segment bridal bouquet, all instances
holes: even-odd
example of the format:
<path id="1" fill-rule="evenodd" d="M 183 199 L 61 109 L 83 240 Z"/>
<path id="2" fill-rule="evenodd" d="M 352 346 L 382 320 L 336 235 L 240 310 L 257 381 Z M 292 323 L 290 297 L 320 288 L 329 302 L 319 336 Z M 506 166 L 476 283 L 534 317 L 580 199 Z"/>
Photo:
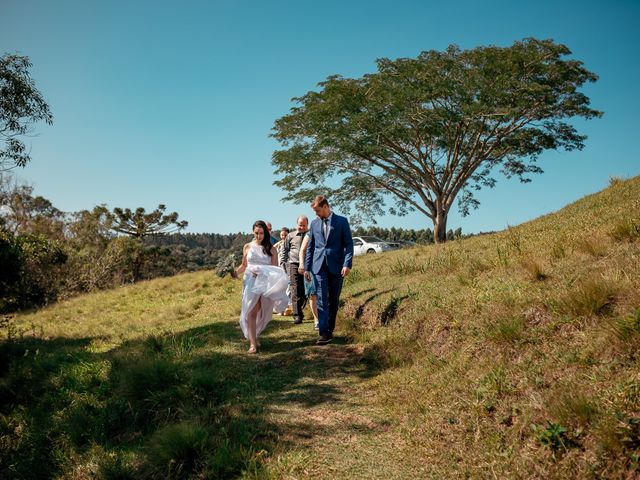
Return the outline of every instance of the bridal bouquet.
<path id="1" fill-rule="evenodd" d="M 232 275 L 235 270 L 236 263 L 236 258 L 235 254 L 231 254 L 218 261 L 215 267 L 216 274 L 222 278 L 226 275 Z"/>

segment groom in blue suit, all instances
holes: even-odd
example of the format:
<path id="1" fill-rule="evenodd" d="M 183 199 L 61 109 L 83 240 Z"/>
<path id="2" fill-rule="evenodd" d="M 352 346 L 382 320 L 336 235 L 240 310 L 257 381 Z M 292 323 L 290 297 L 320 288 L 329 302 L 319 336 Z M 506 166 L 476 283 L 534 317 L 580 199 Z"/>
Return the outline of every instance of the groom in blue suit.
<path id="1" fill-rule="evenodd" d="M 311 223 L 310 232 L 310 239 L 307 247 L 304 265 L 305 277 L 310 281 L 312 272 L 315 280 L 318 302 L 319 338 L 316 343 L 320 345 L 324 345 L 332 341 L 343 280 L 348 274 L 352 267 L 353 249 L 353 242 L 348 220 L 344 217 L 332 213 L 326 197 L 318 194 L 311 205 L 317 216 Z"/>

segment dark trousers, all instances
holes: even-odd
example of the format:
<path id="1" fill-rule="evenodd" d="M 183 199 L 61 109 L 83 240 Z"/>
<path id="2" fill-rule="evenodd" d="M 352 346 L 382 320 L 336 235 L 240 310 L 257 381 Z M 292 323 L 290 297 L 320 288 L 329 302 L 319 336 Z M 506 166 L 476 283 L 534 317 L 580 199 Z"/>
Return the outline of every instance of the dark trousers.
<path id="1" fill-rule="evenodd" d="M 294 319 L 302 321 L 304 317 L 303 310 L 306 304 L 306 299 L 304 287 L 304 279 L 303 275 L 299 274 L 298 271 L 299 264 L 289 263 L 288 266 L 289 270 L 290 288 L 290 296 L 293 312 Z"/>
<path id="2" fill-rule="evenodd" d="M 316 276 L 315 274 L 318 309 L 319 331 L 320 335 L 332 335 L 335 326 L 339 303 L 339 299 L 343 282 L 343 278 L 340 273 L 336 274 L 330 273 L 325 264 Z"/>

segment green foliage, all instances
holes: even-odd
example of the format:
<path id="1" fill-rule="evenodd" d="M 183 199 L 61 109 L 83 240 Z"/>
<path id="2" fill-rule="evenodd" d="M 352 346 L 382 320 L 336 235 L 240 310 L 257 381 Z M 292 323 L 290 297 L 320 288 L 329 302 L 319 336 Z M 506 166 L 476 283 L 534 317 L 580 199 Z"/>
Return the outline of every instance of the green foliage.
<path id="1" fill-rule="evenodd" d="M 6 54 L 0 58 L 0 141 L 4 142 L 4 148 L 0 148 L 0 171 L 8 170 L 17 166 L 23 167 L 30 161 L 30 156 L 24 144 L 18 137 L 29 133 L 31 124 L 43 121 L 52 125 L 53 117 L 42 95 L 37 89 L 28 71 L 32 66 L 28 57 L 11 54 Z"/>
<path id="2" fill-rule="evenodd" d="M 236 267 L 239 263 L 234 254 L 229 255 L 229 256 L 222 259 L 217 263 L 215 269 L 217 275 L 221 278 L 234 272 Z"/>
<path id="3" fill-rule="evenodd" d="M 324 194 L 347 213 L 354 206 L 352 218 L 356 224 L 362 218 L 374 218 L 386 211 L 401 215 L 416 210 L 433 220 L 435 243 L 446 241 L 448 212 L 456 196 L 463 216 L 479 206 L 473 191 L 495 186 L 494 170 L 499 169 L 506 176 L 530 182 L 529 175 L 543 172 L 534 162 L 542 152 L 549 149 L 581 150 L 585 139 L 568 120 L 574 117 L 593 118 L 601 116 L 600 112 L 589 107 L 589 98 L 578 89 L 586 83 L 596 81 L 597 76 L 583 67 L 581 61 L 565 59 L 571 53 L 566 46 L 547 40 L 528 38 L 509 47 L 492 46 L 463 50 L 453 45 L 443 51 L 424 51 L 417 58 L 381 59 L 377 60 L 378 72 L 351 79 L 334 74 L 319 84 L 320 91 L 311 91 L 296 99 L 292 111 L 275 122 L 273 135 L 284 148 L 273 153 L 273 163 L 280 178 L 274 183 L 287 193 L 286 199 L 305 204 L 317 193 Z M 386 209 L 385 200 L 393 200 L 393 205 Z"/>
<path id="4" fill-rule="evenodd" d="M 15 292 L 15 286 L 19 281 L 24 263 L 21 250 L 13 237 L 1 231 L 0 232 L 0 313 L 6 311 L 11 302 L 10 298 Z"/>
<path id="5" fill-rule="evenodd" d="M 556 453 L 564 453 L 569 447 L 574 446 L 568 435 L 568 430 L 558 423 L 548 422 L 546 428 L 541 426 L 536 428 L 538 440 L 542 444 L 547 446 L 553 451 L 554 457 Z"/>
<path id="6" fill-rule="evenodd" d="M 176 232 L 185 228 L 189 223 L 185 221 L 178 221 L 178 215 L 176 211 L 165 215 L 166 206 L 161 204 L 153 211 L 147 214 L 144 208 L 140 207 L 133 211 L 129 208 L 123 209 L 118 207 L 113 209 L 113 221 L 111 228 L 116 232 L 131 236 L 137 238 L 142 238 L 154 234 L 160 234 Z"/>
<path id="7" fill-rule="evenodd" d="M 131 259 L 133 282 L 143 279 L 143 265 L 158 254 L 167 253 L 155 248 L 145 248 L 143 239 L 150 235 L 165 234 L 180 231 L 188 225 L 188 221 L 178 221 L 178 212 L 173 212 L 168 214 L 164 214 L 166 206 L 161 204 L 153 211 L 147 214 L 144 208 L 140 207 L 133 211 L 129 208 L 123 209 L 118 207 L 113 209 L 113 220 L 110 227 L 113 231 L 133 237 L 137 242 L 133 251 L 132 261 Z"/>
<path id="8" fill-rule="evenodd" d="M 0 313 L 5 313 L 16 309 L 45 304 L 56 300 L 63 280 L 61 273 L 62 267 L 68 258 L 60 242 L 49 240 L 41 235 L 22 235 L 14 238 L 0 232 L 0 259 L 3 267 L 0 276 Z"/>
<path id="9" fill-rule="evenodd" d="M 352 229 L 353 236 L 374 236 L 386 241 L 405 241 L 414 242 L 420 244 L 430 244 L 434 243 L 433 231 L 428 228 L 419 230 L 411 229 L 405 229 L 393 227 L 389 228 L 384 228 L 376 226 L 371 226 L 367 227 L 357 227 Z M 461 227 L 455 231 L 462 235 Z"/>
<path id="10" fill-rule="evenodd" d="M 34 196 L 33 187 L 26 185 L 10 185 L 9 179 L 3 183 L 0 183 L 0 204 L 3 208 L 1 214 L 5 230 L 15 235 L 42 235 L 52 240 L 63 241 L 65 228 L 64 213 L 56 208 L 49 200 L 41 196 Z"/>

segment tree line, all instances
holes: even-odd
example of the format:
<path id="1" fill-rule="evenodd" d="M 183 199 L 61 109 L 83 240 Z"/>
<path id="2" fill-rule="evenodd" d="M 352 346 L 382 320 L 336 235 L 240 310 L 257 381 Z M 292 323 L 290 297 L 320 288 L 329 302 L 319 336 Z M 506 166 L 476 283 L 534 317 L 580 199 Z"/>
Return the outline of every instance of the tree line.
<path id="1" fill-rule="evenodd" d="M 5 172 L 0 179 L 0 313 L 42 305 L 83 292 L 113 287 L 178 271 L 169 253 L 144 241 L 146 236 L 183 229 L 188 223 L 178 220 L 177 212 L 167 213 L 163 204 L 148 214 L 142 207 L 135 210 L 116 208 L 111 211 L 102 204 L 92 209 L 69 213 L 59 210 L 48 199 L 34 194 L 32 186 L 15 184 Z M 166 268 L 164 264 L 169 264 L 174 268 Z"/>
<path id="2" fill-rule="evenodd" d="M 177 212 L 167 213 L 164 204 L 149 213 L 142 209 L 115 208 L 111 211 L 104 205 L 76 212 L 64 212 L 55 207 L 50 200 L 35 194 L 31 186 L 12 183 L 11 178 L 5 175 L 0 183 L 0 302 L 0 313 L 42 305 L 85 292 L 114 287 L 143 280 L 206 269 L 214 270 L 233 255 L 235 263 L 240 261 L 243 245 L 252 239 L 251 233 L 184 233 L 180 231 L 187 226 L 187 222 L 179 220 Z M 407 241 L 422 244 L 434 243 L 432 229 L 420 230 L 371 226 L 354 228 L 353 236 L 375 236 L 388 241 Z M 461 237 L 461 229 L 448 231 L 450 239 Z"/>

